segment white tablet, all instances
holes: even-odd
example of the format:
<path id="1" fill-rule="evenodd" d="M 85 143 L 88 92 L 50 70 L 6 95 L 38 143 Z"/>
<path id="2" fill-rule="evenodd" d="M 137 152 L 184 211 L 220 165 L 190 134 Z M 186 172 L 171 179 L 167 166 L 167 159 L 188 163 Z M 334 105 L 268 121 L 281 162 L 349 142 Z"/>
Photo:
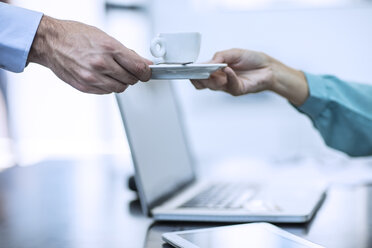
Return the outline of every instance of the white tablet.
<path id="1" fill-rule="evenodd" d="M 163 240 L 175 247 L 184 248 L 233 248 L 237 247 L 272 248 L 321 248 L 322 246 L 313 243 L 283 230 L 273 225 L 266 223 L 253 223 L 251 224 L 244 224 L 202 229 L 164 233 L 162 236 Z"/>

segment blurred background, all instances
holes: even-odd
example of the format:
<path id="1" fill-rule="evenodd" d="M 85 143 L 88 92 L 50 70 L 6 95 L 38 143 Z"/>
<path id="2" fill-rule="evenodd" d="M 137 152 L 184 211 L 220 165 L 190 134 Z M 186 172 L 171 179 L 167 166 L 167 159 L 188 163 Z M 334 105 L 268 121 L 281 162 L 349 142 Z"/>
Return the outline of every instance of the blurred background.
<path id="1" fill-rule="evenodd" d="M 372 1 L 368 0 L 106 0 L 55 1 L 39 0 L 12 0 L 13 4 L 42 12 L 56 18 L 74 20 L 97 26 L 143 56 L 152 59 L 149 49 L 151 38 L 159 32 L 199 31 L 202 35 L 202 44 L 199 62 L 208 61 L 216 51 L 236 47 L 262 51 L 295 68 L 317 74 L 334 74 L 346 80 L 372 84 L 370 73 L 372 53 Z M 173 81 L 181 105 L 192 150 L 202 170 L 204 164 L 222 163 L 227 165 L 272 163 L 281 164 L 313 164 L 338 169 L 344 168 L 344 174 L 348 174 L 349 165 L 355 163 L 372 164 L 368 159 L 353 159 L 326 147 L 309 119 L 295 110 L 287 101 L 271 93 L 263 93 L 238 97 L 208 90 L 196 91 L 187 80 Z M 10 116 L 10 135 L 12 142 L 5 138 L 1 139 L 2 151 L 11 150 L 15 153 L 11 158 L 2 156 L 3 166 L 15 160 L 20 166 L 29 165 L 47 158 L 70 157 L 95 154 L 114 154 L 125 160 L 130 160 L 130 153 L 116 104 L 113 95 L 98 96 L 81 93 L 59 80 L 48 69 L 32 64 L 21 74 L 7 73 L 7 99 Z"/>

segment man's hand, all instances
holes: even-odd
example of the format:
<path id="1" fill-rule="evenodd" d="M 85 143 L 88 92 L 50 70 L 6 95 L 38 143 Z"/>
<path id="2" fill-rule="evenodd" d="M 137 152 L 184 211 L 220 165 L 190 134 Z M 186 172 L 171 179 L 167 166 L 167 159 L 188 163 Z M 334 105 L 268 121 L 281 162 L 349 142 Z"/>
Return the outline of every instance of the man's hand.
<path id="1" fill-rule="evenodd" d="M 132 85 L 139 81 L 148 81 L 151 76 L 151 70 L 149 66 L 152 62 L 143 58 L 97 28 L 80 23 L 71 21 L 63 21 L 44 16 L 42 19 L 29 54 L 28 62 L 34 62 L 45 66 L 49 68 L 61 79 L 75 88 L 83 92 L 98 94 L 106 94 L 114 92 L 123 92 L 130 85 Z"/>
<path id="2" fill-rule="evenodd" d="M 307 98 L 309 93 L 307 83 L 303 73 L 286 66 L 285 65 L 263 53 L 240 49 L 232 49 L 216 53 L 210 63 L 227 63 L 228 67 L 212 74 L 210 78 L 205 80 L 190 80 L 197 89 L 208 88 L 214 90 L 221 90 L 236 96 L 252 93 L 260 92 L 266 90 L 271 90 L 285 97 L 295 105 L 301 105 Z"/>

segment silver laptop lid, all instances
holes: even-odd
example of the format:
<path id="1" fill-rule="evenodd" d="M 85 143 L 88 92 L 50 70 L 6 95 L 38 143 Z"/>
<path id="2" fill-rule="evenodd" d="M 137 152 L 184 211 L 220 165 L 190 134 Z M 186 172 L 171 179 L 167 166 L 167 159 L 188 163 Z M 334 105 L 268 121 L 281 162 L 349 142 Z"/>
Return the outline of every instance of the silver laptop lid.
<path id="1" fill-rule="evenodd" d="M 144 213 L 149 214 L 151 208 L 169 196 L 175 193 L 195 179 L 194 171 L 192 165 L 192 159 L 187 144 L 182 123 L 177 104 L 170 81 L 151 81 L 146 83 L 139 83 L 125 91 L 124 93 L 115 95 L 117 100 L 126 132 L 136 173 L 135 177 L 141 203 Z"/>

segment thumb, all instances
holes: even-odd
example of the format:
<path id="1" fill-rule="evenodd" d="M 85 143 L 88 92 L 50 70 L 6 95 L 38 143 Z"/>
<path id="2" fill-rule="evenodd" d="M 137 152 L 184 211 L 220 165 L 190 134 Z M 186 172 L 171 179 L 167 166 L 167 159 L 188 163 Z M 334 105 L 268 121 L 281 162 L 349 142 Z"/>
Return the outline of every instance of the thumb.
<path id="1" fill-rule="evenodd" d="M 145 58 L 144 59 L 145 63 L 148 65 L 153 65 L 153 62 L 152 61 Z"/>
<path id="2" fill-rule="evenodd" d="M 216 53 L 213 58 L 212 61 L 215 63 L 224 63 L 228 64 L 229 67 L 234 68 L 237 63 L 239 63 L 241 55 L 241 53 L 239 50 L 238 53 L 235 49 L 231 49 L 229 50 L 221 51 Z"/>
<path id="3" fill-rule="evenodd" d="M 216 53 L 215 53 L 211 61 L 209 62 L 214 63 L 223 63 L 225 62 L 224 53 L 222 52 L 218 52 Z"/>

